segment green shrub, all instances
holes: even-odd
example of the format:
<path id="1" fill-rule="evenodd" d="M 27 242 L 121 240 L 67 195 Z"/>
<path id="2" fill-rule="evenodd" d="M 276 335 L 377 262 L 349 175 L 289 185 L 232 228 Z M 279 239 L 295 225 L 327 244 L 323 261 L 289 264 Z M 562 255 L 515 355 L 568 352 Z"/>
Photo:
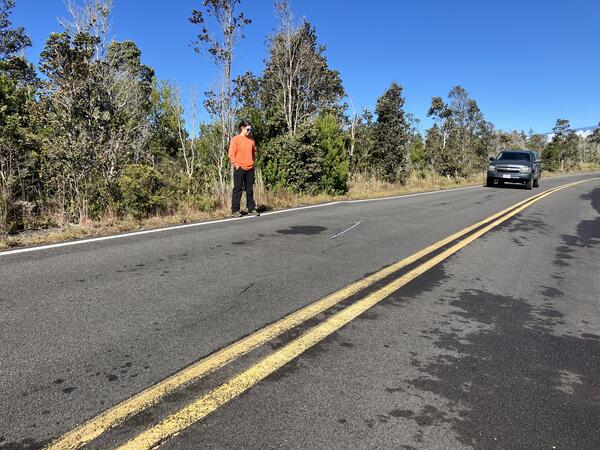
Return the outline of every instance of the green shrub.
<path id="1" fill-rule="evenodd" d="M 333 194 L 347 192 L 348 166 L 348 159 L 344 149 L 343 135 L 334 116 L 325 116 L 301 128 L 293 138 L 288 135 L 276 137 L 263 146 L 260 152 L 260 164 L 262 168 L 265 184 L 272 189 L 291 189 L 295 191 L 311 193 L 325 192 Z"/>
<path id="2" fill-rule="evenodd" d="M 215 211 L 219 206 L 219 202 L 218 198 L 201 195 L 194 196 L 194 204 L 197 209 L 201 211 L 208 211 L 206 212 Z"/>
<path id="3" fill-rule="evenodd" d="M 122 203 L 123 200 L 120 188 L 119 179 L 112 182 L 100 179 L 95 180 L 95 185 L 88 187 L 88 214 L 90 219 L 97 220 L 103 217 L 108 210 L 117 211 Z"/>
<path id="4" fill-rule="evenodd" d="M 4 196 L 0 195 L 0 234 L 5 234 L 17 233 L 26 230 L 44 228 L 43 218 L 36 203 L 23 200 L 16 200 L 8 196 Z"/>
<path id="5" fill-rule="evenodd" d="M 131 214 L 134 218 L 139 219 L 146 217 L 150 215 L 165 211 L 171 200 L 171 196 L 166 183 L 160 173 L 153 168 L 145 165 L 134 164 L 126 167 L 122 176 L 118 183 L 122 197 L 122 208 L 125 213 Z"/>
<path id="6" fill-rule="evenodd" d="M 318 134 L 318 143 L 323 156 L 323 167 L 319 183 L 320 189 L 330 194 L 342 194 L 347 192 L 347 186 L 349 167 L 349 161 L 344 146 L 344 136 L 338 124 L 335 116 L 331 115 L 327 115 L 318 119 L 316 123 Z"/>
<path id="7" fill-rule="evenodd" d="M 321 176 L 323 160 L 319 150 L 314 144 L 313 139 L 309 138 L 306 132 L 302 130 L 294 138 L 287 135 L 277 137 L 267 143 L 261 153 L 261 159 L 265 183 L 270 189 L 290 188 L 295 191 L 314 193 L 319 192 L 319 181 Z"/>

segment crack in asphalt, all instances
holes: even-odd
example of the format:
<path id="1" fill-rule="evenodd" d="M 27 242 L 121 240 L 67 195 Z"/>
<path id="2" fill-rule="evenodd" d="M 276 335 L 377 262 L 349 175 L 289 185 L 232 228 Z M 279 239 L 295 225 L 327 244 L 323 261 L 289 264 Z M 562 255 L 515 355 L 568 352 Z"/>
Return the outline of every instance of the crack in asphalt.
<path id="1" fill-rule="evenodd" d="M 253 282 L 251 283 L 244 288 L 239 294 L 240 295 L 244 294 L 246 292 L 253 286 L 257 283 Z"/>

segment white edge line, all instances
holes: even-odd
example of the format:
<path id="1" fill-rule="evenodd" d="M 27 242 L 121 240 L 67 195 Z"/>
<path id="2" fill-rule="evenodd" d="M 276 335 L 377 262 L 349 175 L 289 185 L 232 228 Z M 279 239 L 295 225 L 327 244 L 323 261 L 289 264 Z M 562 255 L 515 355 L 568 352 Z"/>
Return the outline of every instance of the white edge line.
<path id="1" fill-rule="evenodd" d="M 84 239 L 59 243 L 5 251 L 0 252 L 0 257 L 18 254 L 71 246 L 104 241 L 142 235 L 202 226 L 247 219 L 247 218 L 231 218 L 166 227 L 119 234 L 101 237 Z M 480 188 L 480 185 L 472 186 L 451 189 L 447 189 L 386 197 L 369 199 L 347 200 L 336 201 L 327 203 L 286 209 L 263 213 L 262 216 L 264 216 L 315 208 L 330 206 L 338 204 L 369 202 L 389 200 L 442 193 L 459 191 L 469 189 Z M 571 174 L 553 177 L 554 178 L 579 175 L 580 174 Z M 588 172 L 584 174 L 593 174 L 597 172 Z"/>

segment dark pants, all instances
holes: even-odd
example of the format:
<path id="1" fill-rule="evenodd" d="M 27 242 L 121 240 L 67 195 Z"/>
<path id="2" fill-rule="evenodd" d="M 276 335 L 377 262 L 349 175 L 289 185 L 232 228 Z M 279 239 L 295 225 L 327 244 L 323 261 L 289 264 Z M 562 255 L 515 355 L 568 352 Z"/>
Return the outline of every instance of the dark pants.
<path id="1" fill-rule="evenodd" d="M 240 211 L 240 204 L 242 193 L 245 187 L 248 212 L 254 210 L 256 207 L 253 194 L 254 176 L 254 169 L 249 170 L 245 170 L 241 168 L 236 169 L 234 168 L 233 178 L 234 184 L 232 196 L 232 212 L 234 213 Z"/>

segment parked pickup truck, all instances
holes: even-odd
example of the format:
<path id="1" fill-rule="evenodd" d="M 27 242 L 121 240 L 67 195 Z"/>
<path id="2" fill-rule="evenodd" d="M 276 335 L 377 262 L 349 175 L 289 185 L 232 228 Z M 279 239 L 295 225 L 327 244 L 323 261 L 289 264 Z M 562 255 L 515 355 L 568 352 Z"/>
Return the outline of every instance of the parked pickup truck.
<path id="1" fill-rule="evenodd" d="M 502 186 L 505 182 L 525 184 L 526 188 L 539 187 L 539 183 L 541 176 L 541 162 L 539 153 L 527 150 L 504 150 L 495 158 L 490 158 L 490 161 L 487 173 L 487 186 L 493 186 L 495 182 Z"/>

